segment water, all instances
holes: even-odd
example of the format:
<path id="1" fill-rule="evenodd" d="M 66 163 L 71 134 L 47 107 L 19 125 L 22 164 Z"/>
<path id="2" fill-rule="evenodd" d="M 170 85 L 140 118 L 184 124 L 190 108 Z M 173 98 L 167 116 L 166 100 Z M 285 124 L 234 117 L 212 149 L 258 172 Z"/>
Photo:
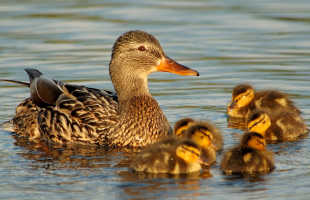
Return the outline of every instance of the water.
<path id="1" fill-rule="evenodd" d="M 76 83 L 98 88 L 113 89 L 108 74 L 108 66 L 112 44 L 120 34 L 129 30 L 140 29 L 151 33 L 159 39 L 167 55 L 199 71 L 200 77 L 182 77 L 165 73 L 154 74 L 150 76 L 150 90 L 159 103 L 172 124 L 182 117 L 188 116 L 199 119 L 210 119 L 224 132 L 225 150 L 234 145 L 238 141 L 234 133 L 241 131 L 227 128 L 225 109 L 230 98 L 233 86 L 241 82 L 249 82 L 259 89 L 275 88 L 288 93 L 300 108 L 307 123 L 310 124 L 310 25 L 310 3 L 306 0 L 265 0 L 241 1 L 218 0 L 166 1 L 162 0 L 152 1 L 139 0 L 129 1 L 111 1 L 48 0 L 44 1 L 34 0 L 13 1 L 0 0 L 0 78 L 27 80 L 23 67 L 36 67 L 50 77 L 72 83 Z M 105 152 L 99 149 L 49 147 L 42 144 L 30 144 L 26 141 L 16 140 L 12 134 L 0 130 L 0 199 L 201 199 L 309 199 L 310 173 L 310 141 L 308 137 L 300 141 L 269 146 L 275 153 L 276 171 L 259 179 L 227 177 L 220 172 L 218 165 L 211 169 L 212 178 L 206 175 L 188 177 L 166 177 L 138 176 L 128 171 L 126 166 L 117 165 L 128 155 L 122 152 Z M 15 107 L 21 100 L 30 94 L 27 88 L 6 83 L 0 83 L 1 103 L 0 122 L 8 120 L 14 115 Z"/>

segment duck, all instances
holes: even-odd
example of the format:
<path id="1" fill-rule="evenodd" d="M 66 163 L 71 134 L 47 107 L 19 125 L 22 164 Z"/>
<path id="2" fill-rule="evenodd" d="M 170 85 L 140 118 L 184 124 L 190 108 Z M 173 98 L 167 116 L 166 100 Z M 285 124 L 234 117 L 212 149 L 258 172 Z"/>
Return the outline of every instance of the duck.
<path id="1" fill-rule="evenodd" d="M 265 137 L 267 143 L 276 143 L 290 141 L 295 141 L 305 135 L 309 132 L 309 130 L 306 125 L 303 118 L 294 112 L 287 111 L 280 113 L 276 113 L 271 115 L 263 111 L 256 111 L 248 118 L 247 125 L 248 131 L 254 131 L 260 134 Z"/>
<path id="2" fill-rule="evenodd" d="M 152 35 L 144 31 L 136 30 L 127 32 L 118 37 L 113 46 L 111 58 L 109 66 L 109 73 L 115 92 L 107 90 L 101 90 L 80 85 L 69 84 L 64 82 L 47 78 L 37 69 L 29 68 L 25 69 L 30 79 L 30 83 L 11 80 L 7 80 L 25 85 L 30 88 L 30 97 L 25 99 L 17 106 L 15 116 L 10 120 L 12 131 L 31 140 L 44 140 L 50 143 L 54 143 L 66 145 L 72 144 L 98 145 L 110 148 L 140 148 L 156 142 L 173 132 L 167 119 L 156 100 L 152 97 L 148 87 L 148 75 L 154 72 L 168 72 L 185 76 L 199 76 L 199 72 L 178 63 L 166 55 L 157 39 Z"/>
<path id="3" fill-rule="evenodd" d="M 265 174 L 269 173 L 275 169 L 275 166 L 272 152 L 266 149 L 266 142 L 264 136 L 258 133 L 254 132 L 247 132 L 243 134 L 241 139 L 240 144 L 227 151 L 224 155 L 221 162 L 220 167 L 224 174 L 229 175 L 235 174 L 244 175 L 256 175 Z"/>
<path id="4" fill-rule="evenodd" d="M 201 150 L 198 145 L 193 142 L 189 140 L 183 140 L 169 146 L 163 147 L 160 143 L 151 145 L 135 155 L 132 158 L 129 165 L 129 168 L 136 172 L 142 172 L 156 174 L 174 174 L 172 175 L 181 174 L 188 174 L 198 172 L 202 169 L 201 165 L 204 163 L 200 159 Z"/>
<path id="5" fill-rule="evenodd" d="M 293 101 L 289 99 L 288 95 L 277 90 L 268 90 L 256 91 L 251 85 L 246 83 L 242 83 L 234 87 L 232 94 L 232 99 L 227 108 L 227 115 L 232 118 L 242 118 L 246 120 L 255 110 L 260 110 L 264 111 L 268 113 L 280 113 L 284 111 L 289 110 L 297 114 L 301 114 L 301 112 L 295 105 Z"/>

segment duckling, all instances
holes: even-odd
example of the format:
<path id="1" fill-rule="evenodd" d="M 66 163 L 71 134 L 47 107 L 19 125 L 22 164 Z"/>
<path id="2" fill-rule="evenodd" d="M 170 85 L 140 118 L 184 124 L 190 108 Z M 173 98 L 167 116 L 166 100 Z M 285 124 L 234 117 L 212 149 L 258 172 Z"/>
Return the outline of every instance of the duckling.
<path id="1" fill-rule="evenodd" d="M 184 140 L 179 143 L 166 148 L 162 148 L 162 146 L 154 144 L 135 155 L 132 160 L 130 164 L 130 168 L 138 172 L 156 173 L 157 174 L 161 173 L 174 174 L 186 174 L 200 171 L 201 167 L 200 152 L 201 154 L 200 148 L 193 142 L 188 140 Z"/>
<path id="2" fill-rule="evenodd" d="M 218 136 L 217 131 L 215 134 L 212 131 L 214 127 L 211 127 L 211 129 L 203 123 L 199 124 L 195 124 L 189 127 L 184 137 L 189 139 L 196 143 L 201 149 L 201 156 L 203 161 L 207 161 L 210 165 L 216 162 L 216 150 L 217 150 L 222 147 L 222 143 L 217 142 L 217 146 L 213 143 L 217 141 L 218 138 L 220 138 L 222 142 L 222 138 Z"/>
<path id="3" fill-rule="evenodd" d="M 294 112 L 288 112 L 290 111 L 280 113 L 276 113 L 272 115 L 266 113 L 262 111 L 255 111 L 249 118 L 247 123 L 248 131 L 254 131 L 264 136 L 267 142 L 267 143 L 271 143 L 287 141 L 294 141 L 301 137 L 309 132 L 305 123 L 301 116 Z"/>
<path id="4" fill-rule="evenodd" d="M 249 132 L 244 134 L 239 145 L 226 152 L 223 158 L 220 166 L 222 171 L 227 175 L 235 174 L 250 175 L 265 173 L 269 173 L 275 168 L 273 156 L 273 153 L 269 151 L 264 147 L 266 147 L 266 143 L 265 139 L 262 135 L 255 132 Z"/>
<path id="5" fill-rule="evenodd" d="M 200 121 L 198 122 L 190 118 L 185 118 L 176 122 L 174 128 L 174 133 L 176 136 L 186 138 L 191 140 L 197 144 L 202 150 L 202 159 L 210 164 L 211 164 L 215 163 L 216 159 L 216 151 L 218 151 L 222 150 L 223 142 L 222 136 L 219 130 L 211 123 L 204 121 Z"/>
<path id="6" fill-rule="evenodd" d="M 198 72 L 176 62 L 165 54 L 158 40 L 152 35 L 143 31 L 136 30 L 127 32 L 121 35 L 113 45 L 111 59 L 109 66 L 109 73 L 116 93 L 106 90 L 101 90 L 79 85 L 73 85 L 46 78 L 39 70 L 33 69 L 25 69 L 30 79 L 30 83 L 25 83 L 17 81 L 10 82 L 20 83 L 30 88 L 30 96 L 17 106 L 14 118 L 10 121 L 12 124 L 12 131 L 18 134 L 26 137 L 30 140 L 37 140 L 46 139 L 49 143 L 68 144 L 98 145 L 110 148 L 139 148 L 158 141 L 172 132 L 170 125 L 167 119 L 156 100 L 152 97 L 148 87 L 148 75 L 154 72 L 168 72 L 182 75 L 199 76 Z"/>
<path id="7" fill-rule="evenodd" d="M 239 118 L 243 118 L 247 119 L 252 112 L 257 109 L 262 110 L 268 113 L 279 113 L 288 110 L 295 113 L 300 114 L 300 111 L 288 97 L 287 95 L 283 93 L 276 90 L 272 90 L 256 91 L 254 89 L 251 85 L 247 84 L 241 84 L 236 86 L 233 90 L 232 95 L 232 99 L 231 103 L 227 106 L 227 113 L 229 117 Z"/>
<path id="8" fill-rule="evenodd" d="M 216 151 L 218 151 L 222 150 L 223 144 L 222 134 L 218 128 L 210 122 L 204 121 L 196 121 L 191 118 L 184 118 L 182 119 L 177 121 L 174 126 L 174 135 L 183 137 L 191 139 L 195 139 L 195 133 L 199 133 L 200 130 L 207 131 L 210 138 L 212 138 L 211 141 L 215 146 L 214 146 Z M 199 140 L 194 141 L 198 144 L 199 144 Z"/>

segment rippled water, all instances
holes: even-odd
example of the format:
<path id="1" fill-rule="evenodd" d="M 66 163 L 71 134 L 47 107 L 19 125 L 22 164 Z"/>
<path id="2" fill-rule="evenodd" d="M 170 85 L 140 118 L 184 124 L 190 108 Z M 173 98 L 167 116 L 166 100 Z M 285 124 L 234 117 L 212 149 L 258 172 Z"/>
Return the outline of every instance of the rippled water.
<path id="1" fill-rule="evenodd" d="M 226 150 L 238 141 L 236 135 L 240 131 L 227 128 L 225 108 L 230 98 L 233 86 L 241 82 L 250 82 L 259 89 L 268 88 L 275 88 L 288 93 L 301 109 L 306 122 L 310 123 L 310 6 L 309 0 L 274 0 L 232 1 L 228 0 L 154 1 L 136 0 L 132 1 L 64 0 L 27 0 L 19 1 L 1 0 L 0 5 L 0 78 L 27 80 L 23 67 L 36 67 L 52 78 L 93 87 L 113 89 L 108 74 L 108 65 L 113 42 L 121 33 L 134 29 L 145 30 L 155 35 L 160 41 L 166 53 L 180 62 L 200 71 L 201 77 L 182 77 L 165 73 L 152 74 L 150 78 L 150 90 L 159 103 L 172 124 L 179 118 L 189 116 L 199 119 L 210 119 L 224 132 L 225 146 Z M 0 130 L 0 199 L 190 199 L 285 199 L 308 199 L 310 195 L 310 141 L 308 137 L 298 142 L 271 145 L 270 149 L 276 152 L 276 170 L 271 174 L 255 179 L 228 177 L 222 174 L 217 165 L 211 169 L 212 178 L 206 175 L 188 177 L 141 177 L 129 172 L 126 166 L 118 165 L 128 154 L 121 152 L 105 152 L 100 149 L 92 149 L 83 147 L 67 148 L 56 147 L 52 148 L 41 144 L 30 144 L 26 141 L 16 140 L 11 133 Z M 0 83 L 0 123 L 9 119 L 14 115 L 15 107 L 21 100 L 29 95 L 29 89 L 7 83 Z"/>

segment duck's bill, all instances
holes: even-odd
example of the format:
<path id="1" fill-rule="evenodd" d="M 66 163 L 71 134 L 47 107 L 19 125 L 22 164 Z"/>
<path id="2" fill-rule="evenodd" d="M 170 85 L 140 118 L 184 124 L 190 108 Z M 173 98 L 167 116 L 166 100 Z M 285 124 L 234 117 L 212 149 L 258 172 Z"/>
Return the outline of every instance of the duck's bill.
<path id="1" fill-rule="evenodd" d="M 201 159 L 199 159 L 199 163 L 203 166 L 206 167 L 210 167 L 210 164 L 206 162 Z"/>
<path id="2" fill-rule="evenodd" d="M 199 76 L 199 72 L 195 70 L 189 68 L 185 66 L 178 63 L 172 59 L 171 59 L 167 57 L 163 58 L 159 65 L 156 67 L 158 71 L 165 72 L 175 73 L 176 74 L 186 76 Z"/>

